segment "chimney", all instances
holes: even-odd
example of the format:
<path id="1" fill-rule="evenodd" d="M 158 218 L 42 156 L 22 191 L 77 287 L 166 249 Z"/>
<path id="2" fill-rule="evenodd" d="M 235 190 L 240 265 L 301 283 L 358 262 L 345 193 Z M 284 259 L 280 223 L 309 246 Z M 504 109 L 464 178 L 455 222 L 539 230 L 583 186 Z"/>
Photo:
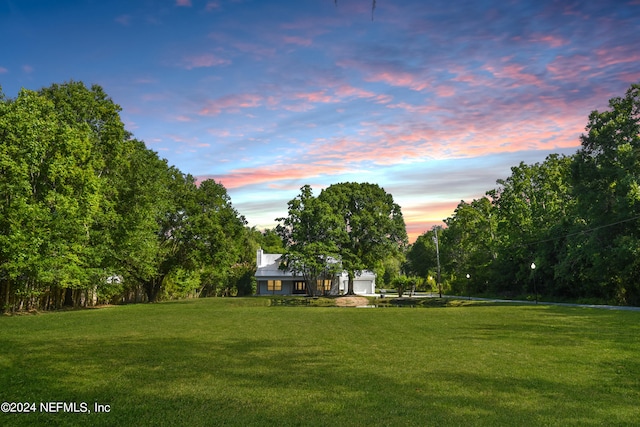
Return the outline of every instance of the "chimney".
<path id="1" fill-rule="evenodd" d="M 257 250 L 257 256 L 256 263 L 258 268 L 262 266 L 262 259 L 263 251 L 261 247 Z"/>

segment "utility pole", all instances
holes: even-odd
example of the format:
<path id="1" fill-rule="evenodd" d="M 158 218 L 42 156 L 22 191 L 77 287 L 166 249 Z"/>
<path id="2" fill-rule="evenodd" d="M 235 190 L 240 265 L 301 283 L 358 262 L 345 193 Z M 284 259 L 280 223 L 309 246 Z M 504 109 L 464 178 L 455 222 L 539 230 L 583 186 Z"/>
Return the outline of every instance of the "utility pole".
<path id="1" fill-rule="evenodd" d="M 439 255 L 439 250 L 438 233 L 439 227 L 435 227 L 433 228 L 434 234 L 433 240 L 434 242 L 436 247 L 437 263 L 437 277 L 436 279 L 439 292 L 439 297 L 442 298 L 442 291 L 440 282 L 441 276 L 440 262 Z"/>

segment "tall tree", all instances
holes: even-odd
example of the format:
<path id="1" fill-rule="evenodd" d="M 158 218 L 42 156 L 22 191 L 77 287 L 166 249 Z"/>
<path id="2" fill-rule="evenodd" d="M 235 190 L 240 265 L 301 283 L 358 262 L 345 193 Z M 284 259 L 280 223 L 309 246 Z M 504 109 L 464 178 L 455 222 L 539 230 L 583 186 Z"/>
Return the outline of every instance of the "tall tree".
<path id="1" fill-rule="evenodd" d="M 121 223 L 119 212 L 128 200 L 124 200 L 120 191 L 130 185 L 122 179 L 131 173 L 131 159 L 140 145 L 131 139 L 131 134 L 126 131 L 120 116 L 121 107 L 114 103 L 99 85 L 88 87 L 81 82 L 70 81 L 62 84 L 54 84 L 37 92 L 42 96 L 52 102 L 60 121 L 72 128 L 87 131 L 87 140 L 90 145 L 89 157 L 85 162 L 93 164 L 93 170 L 99 179 L 99 190 L 101 198 L 92 226 L 88 231 L 92 259 L 90 263 L 93 271 L 92 285 L 96 283 L 105 284 L 106 277 L 123 267 L 114 262 L 113 249 L 117 244 L 114 234 Z M 139 227 L 128 222 L 129 226 Z"/>
<path id="2" fill-rule="evenodd" d="M 354 278 L 366 269 L 373 270 L 378 262 L 386 258 L 389 254 L 393 254 L 403 250 L 407 243 L 406 229 L 400 206 L 394 202 L 391 194 L 386 193 L 384 189 L 375 184 L 350 182 L 331 185 L 322 191 L 318 199 L 330 206 L 331 210 L 340 220 L 340 233 L 336 241 L 341 262 L 349 277 L 347 294 L 354 294 L 353 284 Z"/>
<path id="3" fill-rule="evenodd" d="M 530 263 L 537 259 L 536 275 L 540 284 L 549 283 L 553 280 L 556 251 L 554 247 L 555 238 L 566 233 L 568 219 L 573 209 L 571 187 L 569 180 L 569 170 L 571 158 L 554 154 L 547 157 L 543 163 L 528 165 L 522 162 L 517 166 L 511 168 L 511 175 L 505 179 L 498 180 L 499 187 L 486 193 L 491 197 L 497 218 L 496 233 L 498 257 L 493 267 L 495 291 L 514 289 L 514 283 L 521 288 L 515 292 L 531 291 L 532 286 Z"/>
<path id="4" fill-rule="evenodd" d="M 20 276 L 21 281 L 14 291 L 27 298 L 27 303 L 46 291 L 71 290 L 86 286 L 90 272 L 87 267 L 92 265 L 89 235 L 101 203 L 100 182 L 95 172 L 100 163 L 92 156 L 91 133 L 86 126 L 71 126 L 62 119 L 54 103 L 35 92 L 22 89 L 16 100 L 5 102 L 0 120 L 0 169 L 0 190 L 4 199 L 1 249 L 0 268 L 6 272 L 0 274 L 5 280 L 5 296 L 10 295 L 12 283 Z M 71 294 L 67 292 L 67 303 L 72 303 Z"/>
<path id="5" fill-rule="evenodd" d="M 187 208 L 187 219 L 185 223 L 184 237 L 187 241 L 190 258 L 194 268 L 199 271 L 203 282 L 201 296 L 215 295 L 219 287 L 227 296 L 235 285 L 234 278 L 241 276 L 245 266 L 243 257 L 246 234 L 245 230 L 246 220 L 235 210 L 224 186 L 212 180 L 205 180 L 199 184 Z"/>
<path id="6" fill-rule="evenodd" d="M 447 269 L 453 274 L 454 281 L 458 286 L 458 292 L 463 288 L 473 284 L 475 292 L 484 292 L 490 280 L 491 263 L 498 257 L 495 251 L 496 243 L 495 237 L 496 227 L 496 217 L 493 206 L 487 196 L 468 203 L 461 201 L 455 210 L 453 216 L 446 219 L 447 228 L 444 230 L 442 239 L 443 255 Z M 473 280 L 466 278 L 467 274 Z"/>
<path id="7" fill-rule="evenodd" d="M 575 276 L 585 279 L 592 286 L 585 291 L 590 294 L 628 304 L 640 304 L 640 100 L 640 84 L 634 84 L 627 91 L 625 96 L 609 100 L 609 111 L 592 111 L 585 133 L 581 137 L 581 148 L 576 154 L 572 169 L 572 179 L 577 200 L 577 209 L 580 213 L 577 230 L 583 230 L 582 234 L 574 234 L 569 242 L 570 249 L 569 256 L 580 261 L 572 266 L 565 265 L 566 270 L 572 270 Z"/>
<path id="8" fill-rule="evenodd" d="M 302 276 L 305 282 L 307 293 L 312 296 L 325 291 L 324 287 L 318 290 L 317 281 L 332 277 L 340 268 L 338 261 L 338 246 L 336 242 L 340 235 L 340 219 L 326 202 L 315 197 L 310 186 L 305 184 L 300 190 L 300 195 L 288 202 L 288 216 L 284 218 L 278 218 L 279 224 L 276 229 L 285 245 L 286 251 L 283 257 L 284 264 L 289 270 Z"/>

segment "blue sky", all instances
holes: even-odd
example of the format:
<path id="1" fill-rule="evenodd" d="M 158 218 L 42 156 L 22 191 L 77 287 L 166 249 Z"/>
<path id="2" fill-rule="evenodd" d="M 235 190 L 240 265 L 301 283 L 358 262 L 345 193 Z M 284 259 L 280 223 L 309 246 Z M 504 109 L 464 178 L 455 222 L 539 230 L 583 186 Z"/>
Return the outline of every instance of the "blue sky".
<path id="1" fill-rule="evenodd" d="M 412 239 L 451 214 L 461 199 L 469 201 L 496 187 L 495 180 L 508 176 L 512 165 L 542 161 L 549 153 L 575 153 L 591 110 L 606 108 L 609 97 L 622 96 L 631 83 L 640 82 L 640 1 L 469 1 L 377 0 L 372 21 L 371 0 L 309 0 L 156 0 L 74 1 L 0 0 L 0 85 L 6 96 L 15 97 L 21 88 L 35 89 L 71 80 L 101 85 L 120 107 L 127 129 L 182 171 L 203 179 L 212 178 L 226 186 L 234 205 L 253 227 L 273 227 L 301 186 L 310 183 L 316 192 L 334 183 L 347 181 L 374 182 L 385 188 L 401 206 Z"/>

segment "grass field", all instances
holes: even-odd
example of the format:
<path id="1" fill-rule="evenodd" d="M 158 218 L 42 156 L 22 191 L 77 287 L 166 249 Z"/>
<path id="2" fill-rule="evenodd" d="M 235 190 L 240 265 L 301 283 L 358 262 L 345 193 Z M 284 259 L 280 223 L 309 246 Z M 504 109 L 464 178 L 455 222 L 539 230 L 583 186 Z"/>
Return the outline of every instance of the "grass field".
<path id="1" fill-rule="evenodd" d="M 268 306 L 269 298 L 205 299 L 0 318 L 0 402 L 35 402 L 37 412 L 0 414 L 0 425 L 174 426 L 179 425 L 320 425 L 328 426 L 405 425 L 636 425 L 640 419 L 640 312 L 525 305 L 497 305 L 485 304 L 440 308 L 355 308 Z M 86 403 L 91 413 L 42 413 L 39 402 L 59 402 Z M 94 403 L 109 405 L 109 412 L 95 413 Z"/>

